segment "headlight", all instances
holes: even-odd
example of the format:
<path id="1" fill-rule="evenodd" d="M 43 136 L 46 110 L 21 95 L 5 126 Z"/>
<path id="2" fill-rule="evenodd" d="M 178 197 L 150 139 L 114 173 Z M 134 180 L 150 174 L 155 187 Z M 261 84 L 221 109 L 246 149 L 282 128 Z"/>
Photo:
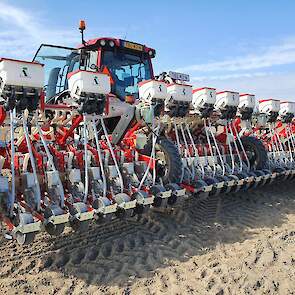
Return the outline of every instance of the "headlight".
<path id="1" fill-rule="evenodd" d="M 149 56 L 152 56 L 153 55 L 153 51 L 151 50 L 148 52 Z"/>
<path id="2" fill-rule="evenodd" d="M 114 41 L 110 40 L 112 41 L 109 41 L 109 45 L 110 47 L 114 47 L 115 44 Z"/>
<path id="3" fill-rule="evenodd" d="M 104 40 L 100 40 L 100 44 L 101 46 L 105 46 L 106 45 L 106 41 Z"/>

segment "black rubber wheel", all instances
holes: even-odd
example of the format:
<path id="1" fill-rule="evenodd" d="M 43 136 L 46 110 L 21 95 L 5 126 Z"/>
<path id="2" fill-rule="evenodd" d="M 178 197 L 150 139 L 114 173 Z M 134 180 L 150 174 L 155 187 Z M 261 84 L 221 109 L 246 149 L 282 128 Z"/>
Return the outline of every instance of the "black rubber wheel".
<path id="1" fill-rule="evenodd" d="M 237 184 L 235 184 L 228 190 L 227 191 L 228 194 L 229 192 L 232 193 L 238 192 L 240 188 L 239 187 Z M 230 175 L 226 175 L 228 176 L 230 180 L 238 181 L 239 180 L 238 176 L 233 174 L 228 174 Z"/>
<path id="2" fill-rule="evenodd" d="M 65 228 L 65 224 L 57 224 L 49 223 L 45 225 L 45 229 L 47 233 L 53 236 L 58 236 L 62 234 Z"/>
<path id="3" fill-rule="evenodd" d="M 251 136 L 246 136 L 241 138 L 242 143 L 247 154 L 250 163 L 251 169 L 252 170 L 259 170 L 263 169 L 267 167 L 268 159 L 267 152 L 262 142 L 258 138 Z"/>
<path id="4" fill-rule="evenodd" d="M 70 217 L 69 223 L 73 230 L 79 232 L 85 232 L 87 231 L 90 224 L 90 220 L 88 220 L 80 221 L 79 219 L 75 218 L 71 219 Z M 74 215 L 78 213 L 82 213 L 87 212 L 87 207 L 84 203 L 80 202 L 81 203 L 75 203 L 74 202 L 73 207 L 70 207 L 70 211 L 71 215 Z"/>
<path id="5" fill-rule="evenodd" d="M 108 213 L 110 214 L 102 215 L 98 215 L 96 220 L 96 224 L 97 222 L 98 224 L 111 222 L 115 215 L 114 213 Z"/>
<path id="6" fill-rule="evenodd" d="M 266 175 L 270 175 L 271 173 L 272 172 L 268 169 L 264 169 L 262 170 L 265 174 Z M 265 184 L 270 184 L 273 180 L 271 177 L 269 178 L 265 181 Z"/>
<path id="7" fill-rule="evenodd" d="M 203 200 L 208 198 L 209 194 L 209 192 L 204 192 L 202 189 L 207 186 L 209 185 L 203 180 L 201 179 L 198 180 L 193 183 L 194 188 L 199 192 L 193 194 L 193 196 L 197 198 L 198 199 Z"/>
<path id="8" fill-rule="evenodd" d="M 159 196 L 158 195 L 157 197 L 158 193 L 164 192 L 166 191 L 165 187 L 164 187 L 160 185 L 155 185 L 150 188 L 150 193 L 155 196 L 153 204 L 153 207 L 159 208 L 160 207 L 166 207 L 167 203 L 167 198 L 164 198 L 164 199 Z"/>
<path id="9" fill-rule="evenodd" d="M 227 192 L 228 188 L 226 184 L 227 181 L 231 180 L 226 176 L 224 175 L 219 175 L 215 177 L 221 182 L 222 180 L 223 182 L 224 180 L 225 184 L 221 189 L 220 193 L 223 194 Z"/>
<path id="10" fill-rule="evenodd" d="M 284 177 L 284 175 L 285 169 L 280 167 L 276 167 L 273 171 L 277 173 L 278 173 L 278 175 L 276 179 L 277 181 L 281 181 L 284 180 L 285 175 Z"/>
<path id="11" fill-rule="evenodd" d="M 79 219 L 73 219 L 75 220 L 70 220 L 70 225 L 74 231 L 79 232 L 86 232 L 88 230 L 90 222 L 89 220 L 81 221 L 77 220 Z"/>
<path id="12" fill-rule="evenodd" d="M 203 180 L 208 184 L 206 185 L 213 185 L 213 187 L 211 191 L 209 193 L 210 196 L 215 196 L 219 194 L 220 194 L 221 190 L 221 188 L 219 189 L 217 189 L 214 185 L 220 182 L 217 178 L 213 177 L 208 177 Z"/>
<path id="13" fill-rule="evenodd" d="M 47 232 L 48 233 L 53 236 L 58 236 L 62 234 L 65 228 L 65 224 L 54 224 L 51 222 L 47 222 L 49 223 L 45 224 L 45 229 Z M 44 215 L 45 219 L 47 219 L 51 217 L 51 216 L 55 216 L 59 215 L 64 214 L 64 210 L 63 210 L 57 205 L 53 205 L 45 208 Z"/>
<path id="14" fill-rule="evenodd" d="M 168 191 L 170 189 L 172 190 L 172 194 L 168 199 L 167 204 L 171 206 L 175 204 L 176 203 L 178 198 L 176 194 L 175 195 L 175 191 L 182 189 L 176 184 L 174 183 L 170 183 L 165 186 L 165 187 Z"/>
<path id="15" fill-rule="evenodd" d="M 16 235 L 16 239 L 18 244 L 21 245 L 27 245 L 33 242 L 36 234 L 34 233 L 26 233 L 26 234 L 19 232 L 17 232 Z"/>
<path id="16" fill-rule="evenodd" d="M 182 162 L 177 148 L 174 143 L 165 137 L 162 136 L 157 139 L 156 148 L 156 168 L 157 176 L 161 177 L 164 184 L 173 183 L 180 183 L 181 179 L 182 169 Z M 151 151 L 151 145 L 150 140 L 145 149 L 143 150 L 143 154 L 150 155 Z"/>
<path id="17" fill-rule="evenodd" d="M 27 245 L 33 242 L 34 238 L 35 238 L 36 232 L 24 233 L 22 233 L 18 231 L 17 233 L 16 231 L 16 239 L 18 244 L 21 245 Z M 17 224 L 20 225 L 24 225 L 29 224 L 34 222 L 33 216 L 29 213 L 21 213 L 16 216 L 17 221 Z"/>

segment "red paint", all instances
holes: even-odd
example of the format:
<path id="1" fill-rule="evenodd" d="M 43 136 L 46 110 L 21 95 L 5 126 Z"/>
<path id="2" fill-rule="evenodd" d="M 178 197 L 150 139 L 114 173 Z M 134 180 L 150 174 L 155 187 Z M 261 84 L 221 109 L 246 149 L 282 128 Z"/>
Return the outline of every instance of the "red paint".
<path id="1" fill-rule="evenodd" d="M 216 90 L 216 88 L 206 87 L 201 87 L 203 88 L 198 88 L 193 90 L 193 93 L 206 89 L 211 90 Z"/>
<path id="2" fill-rule="evenodd" d="M 4 122 L 6 117 L 6 112 L 2 106 L 0 106 L 0 124 L 1 126 Z"/>
<path id="3" fill-rule="evenodd" d="M 77 128 L 82 121 L 83 120 L 83 116 L 82 115 L 78 115 L 73 121 L 72 125 L 66 132 L 58 141 L 59 144 L 61 145 L 65 145 L 67 138 L 73 135 L 73 131 Z"/>

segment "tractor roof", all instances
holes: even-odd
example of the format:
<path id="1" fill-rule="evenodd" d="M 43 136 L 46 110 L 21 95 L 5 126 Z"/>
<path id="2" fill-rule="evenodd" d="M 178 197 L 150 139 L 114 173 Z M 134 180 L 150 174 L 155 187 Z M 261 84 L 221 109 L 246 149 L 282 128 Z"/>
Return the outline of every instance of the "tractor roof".
<path id="1" fill-rule="evenodd" d="M 85 45 L 81 44 L 77 47 L 79 48 L 88 47 L 102 47 L 106 46 L 109 47 L 110 42 L 113 41 L 113 46 L 118 47 L 124 48 L 135 51 L 140 52 L 144 52 L 148 54 L 152 57 L 156 56 L 155 55 L 155 49 L 148 47 L 145 45 L 137 43 L 122 39 L 106 37 L 102 37 L 100 38 L 92 39 L 88 41 L 87 41 Z"/>

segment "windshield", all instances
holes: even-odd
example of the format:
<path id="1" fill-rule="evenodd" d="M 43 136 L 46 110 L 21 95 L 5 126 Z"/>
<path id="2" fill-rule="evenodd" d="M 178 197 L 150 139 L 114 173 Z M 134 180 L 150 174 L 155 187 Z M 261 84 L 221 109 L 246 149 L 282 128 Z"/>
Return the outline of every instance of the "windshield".
<path id="1" fill-rule="evenodd" d="M 144 59 L 140 56 L 124 52 L 119 50 L 117 51 L 104 51 L 102 61 L 102 65 L 107 67 L 111 74 L 114 81 L 112 92 L 118 96 L 121 100 L 125 100 L 126 95 L 132 95 L 136 98 L 138 98 L 138 83 L 141 81 L 151 79 L 151 75 L 150 66 L 148 59 Z"/>
<path id="2" fill-rule="evenodd" d="M 57 94 L 69 88 L 68 87 L 67 74 L 74 71 L 78 70 L 80 67 L 80 56 L 79 51 L 73 48 L 63 47 L 51 45 L 42 45 L 39 49 L 34 58 L 34 61 L 44 64 L 45 74 L 45 86 L 44 84 L 46 101 L 47 102 Z M 92 71 L 96 71 L 97 51 L 89 51 L 88 54 L 87 63 L 84 69 Z"/>

